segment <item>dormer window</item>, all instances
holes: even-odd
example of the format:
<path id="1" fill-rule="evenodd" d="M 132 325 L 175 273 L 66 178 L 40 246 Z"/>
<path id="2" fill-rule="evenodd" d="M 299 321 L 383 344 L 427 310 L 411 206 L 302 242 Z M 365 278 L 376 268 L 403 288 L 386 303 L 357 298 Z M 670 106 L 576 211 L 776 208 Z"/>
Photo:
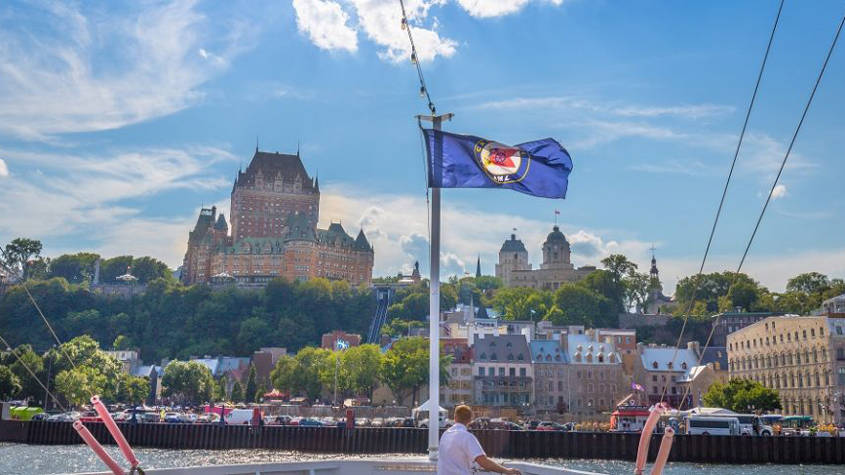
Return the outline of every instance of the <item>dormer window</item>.
<path id="1" fill-rule="evenodd" d="M 481 361 L 482 360 L 486 360 L 487 358 L 487 357 L 486 353 L 482 352 L 480 356 Z"/>
<path id="2" fill-rule="evenodd" d="M 599 363 L 603 363 L 604 362 L 604 358 L 603 354 L 599 353 L 598 357 L 598 361 Z"/>
<path id="3" fill-rule="evenodd" d="M 511 352 L 510 354 L 508 354 L 507 358 L 509 361 L 513 361 L 514 360 L 514 356 Z"/>
<path id="4" fill-rule="evenodd" d="M 652 364 L 653 369 L 657 369 L 658 367 L 658 362 L 656 361 L 655 360 Z"/>
<path id="5" fill-rule="evenodd" d="M 686 370 L 688 365 L 687 364 L 686 362 L 683 362 L 681 366 L 683 370 Z"/>
<path id="6" fill-rule="evenodd" d="M 612 353 L 609 357 L 609 362 L 611 363 L 615 363 L 616 361 L 615 355 L 613 354 Z"/>
<path id="7" fill-rule="evenodd" d="M 561 359 L 560 355 L 556 355 L 555 357 L 555 361 L 560 361 Z"/>
<path id="8" fill-rule="evenodd" d="M 589 363 L 592 362 L 592 354 L 588 353 L 586 357 L 586 361 Z"/>
<path id="9" fill-rule="evenodd" d="M 551 355 L 546 355 L 546 361 L 551 361 Z"/>
<path id="10" fill-rule="evenodd" d="M 490 357 L 491 362 L 492 361 L 496 361 L 497 359 L 497 355 L 494 353 L 492 353 Z"/>
<path id="11" fill-rule="evenodd" d="M 521 361 L 524 360 L 523 354 L 521 353 L 520 352 L 517 356 L 517 360 Z"/>
<path id="12" fill-rule="evenodd" d="M 673 361 L 672 363 L 671 361 L 667 363 L 667 365 L 668 369 L 672 369 L 673 367 Z"/>
<path id="13" fill-rule="evenodd" d="M 511 342 L 507 342 L 506 346 L 507 348 L 511 348 L 512 347 L 512 343 Z"/>
<path id="14" fill-rule="evenodd" d="M 578 351 L 575 355 L 575 361 L 577 362 L 581 362 L 581 353 L 579 352 Z"/>

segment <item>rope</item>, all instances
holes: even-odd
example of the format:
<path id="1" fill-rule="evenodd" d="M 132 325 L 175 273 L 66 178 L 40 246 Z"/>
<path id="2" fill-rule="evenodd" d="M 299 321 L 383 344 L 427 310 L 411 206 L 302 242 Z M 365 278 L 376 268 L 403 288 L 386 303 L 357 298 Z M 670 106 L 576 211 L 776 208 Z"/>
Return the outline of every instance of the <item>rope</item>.
<path id="1" fill-rule="evenodd" d="M 795 129 L 786 152 L 782 160 L 777 174 L 756 222 L 751 235 L 748 241 L 736 270 L 728 291 L 729 293 L 738 280 L 738 276 L 743 266 L 775 190 L 805 119 L 839 38 L 845 21 L 845 13 L 843 16 L 839 24 L 822 66 L 809 97 L 805 105 L 800 119 Z M 717 316 L 699 357 L 697 365 L 700 365 L 705 351 L 709 345 L 715 330 L 722 316 Z M 690 387 L 686 387 L 682 400 L 685 399 Z"/>
<path id="2" fill-rule="evenodd" d="M 694 278 L 694 289 L 688 307 L 684 314 L 684 319 L 671 361 L 675 362 L 687 326 L 692 307 L 695 301 L 695 297 L 700 289 L 701 276 L 710 251 L 713 240 L 732 178 L 750 118 L 768 58 L 784 4 L 784 0 L 780 0 L 778 9 L 774 23 L 771 30 L 763 60 L 760 67 L 751 99 L 747 108 L 744 121 L 731 164 L 723 189 L 719 204 L 713 222 L 699 269 Z M 659 402 L 664 402 L 668 385 L 664 385 Z"/>
<path id="3" fill-rule="evenodd" d="M 426 85 L 420 64 L 412 34 L 411 27 L 408 21 L 403 0 L 399 0 L 402 14 L 401 27 L 407 31 L 407 33 L 411 49 L 411 62 L 415 65 L 417 72 L 420 85 L 420 93 L 427 101 L 427 105 L 432 115 L 436 115 L 436 108 L 431 98 Z"/>
<path id="4" fill-rule="evenodd" d="M 0 335 L 0 341 L 6 348 L 27 371 L 31 376 L 39 385 L 43 390 L 44 388 L 46 394 L 52 398 L 56 404 L 63 412 L 67 412 L 67 410 L 56 397 L 37 376 L 33 370 L 29 367 L 5 339 Z M 45 405 L 46 407 L 46 400 Z"/>

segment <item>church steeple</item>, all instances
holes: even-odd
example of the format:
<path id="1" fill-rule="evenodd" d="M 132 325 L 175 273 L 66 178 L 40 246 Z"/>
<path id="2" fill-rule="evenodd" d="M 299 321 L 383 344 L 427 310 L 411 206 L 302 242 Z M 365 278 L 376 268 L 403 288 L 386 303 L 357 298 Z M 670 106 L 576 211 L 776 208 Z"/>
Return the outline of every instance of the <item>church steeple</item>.
<path id="1" fill-rule="evenodd" d="M 480 278 L 482 276 L 481 272 L 480 261 L 480 254 L 477 259 L 476 278 Z"/>

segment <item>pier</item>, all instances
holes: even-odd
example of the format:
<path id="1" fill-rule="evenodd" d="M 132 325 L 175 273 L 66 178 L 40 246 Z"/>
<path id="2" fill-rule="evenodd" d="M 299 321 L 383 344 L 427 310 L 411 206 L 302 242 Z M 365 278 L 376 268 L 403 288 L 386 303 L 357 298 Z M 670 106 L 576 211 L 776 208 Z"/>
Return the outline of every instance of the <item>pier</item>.
<path id="1" fill-rule="evenodd" d="M 262 449 L 345 454 L 385 454 L 390 453 L 423 454 L 427 452 L 427 430 L 414 428 L 356 428 L 277 426 L 254 427 L 246 425 L 186 424 L 170 424 L 156 423 L 138 424 L 120 423 L 120 428 L 132 446 L 172 449 Z M 669 461 L 684 462 L 742 464 L 845 464 L 845 438 L 831 437 L 800 437 L 702 436 L 676 435 Z M 478 430 L 474 432 L 489 455 L 511 459 L 600 459 L 635 460 L 639 433 L 525 431 Z M 81 440 L 68 422 L 41 422 L 0 421 L 0 442 L 52 445 L 63 444 L 82 444 Z M 87 427 L 100 443 L 114 444 L 103 423 L 88 423 Z M 655 458 L 659 443 L 659 435 L 654 435 L 649 459 Z"/>

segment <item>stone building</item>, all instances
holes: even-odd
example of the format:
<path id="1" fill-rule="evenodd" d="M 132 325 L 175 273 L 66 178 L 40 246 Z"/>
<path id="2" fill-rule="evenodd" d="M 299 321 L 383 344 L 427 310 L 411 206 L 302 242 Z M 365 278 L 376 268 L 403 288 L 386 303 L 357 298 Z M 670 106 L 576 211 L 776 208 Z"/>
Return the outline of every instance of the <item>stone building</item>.
<path id="1" fill-rule="evenodd" d="M 321 338 L 321 348 L 332 350 L 337 349 L 337 344 L 339 340 L 351 347 L 359 346 L 361 344 L 362 338 L 359 334 L 348 333 L 342 330 L 334 330 L 334 331 L 323 334 Z"/>
<path id="2" fill-rule="evenodd" d="M 782 413 L 788 415 L 808 415 L 821 422 L 845 423 L 845 407 L 842 402 L 845 395 L 845 318 L 838 316 L 817 316 L 776 316 L 768 317 L 730 334 L 727 339 L 728 362 L 730 377 L 751 379 L 778 391 L 783 409 Z"/>
<path id="3" fill-rule="evenodd" d="M 535 340 L 530 342 L 535 377 L 534 382 L 534 408 L 538 411 L 556 411 L 563 412 L 567 410 L 567 398 L 571 383 L 570 372 L 570 367 L 567 354 L 561 347 L 559 340 Z"/>
<path id="4" fill-rule="evenodd" d="M 325 230 L 316 228 L 319 217 L 319 182 L 308 175 L 298 153 L 294 155 L 262 152 L 257 149 L 246 171 L 238 171 L 231 194 L 231 230 L 223 214 L 217 214 L 215 207 L 202 209 L 194 229 L 190 232 L 181 277 L 186 284 L 209 282 L 214 283 L 234 282 L 240 285 L 263 285 L 277 277 L 298 280 L 321 277 L 333 280 L 345 280 L 354 285 L 367 285 L 371 282 L 374 253 L 362 229 L 354 239 L 343 228 L 340 223 L 333 223 Z"/>
<path id="5" fill-rule="evenodd" d="M 503 243 L 499 253 L 499 261 L 495 267 L 496 277 L 501 278 L 505 287 L 529 287 L 553 290 L 558 288 L 562 283 L 578 281 L 597 268 L 590 266 L 576 268 L 571 262 L 571 252 L 570 245 L 556 224 L 542 246 L 543 260 L 540 269 L 533 269 L 528 260 L 528 254 L 521 240 L 517 240 L 515 234 L 511 234 L 511 238 Z"/>
<path id="6" fill-rule="evenodd" d="M 527 409 L 534 399 L 534 369 L 532 365 L 531 353 L 525 335 L 485 335 L 475 339 L 473 346 L 474 401 L 476 405 Z"/>
<path id="7" fill-rule="evenodd" d="M 472 351 L 466 338 L 441 338 L 441 342 L 443 349 L 443 354 L 452 356 L 452 361 L 449 368 L 449 383 L 441 386 L 440 404 L 444 407 L 450 408 L 460 404 L 471 404 L 473 400 L 473 390 Z"/>
<path id="8" fill-rule="evenodd" d="M 770 312 L 745 312 L 738 309 L 737 311 L 721 313 L 713 316 L 711 327 L 716 326 L 713 329 L 713 335 L 710 346 L 723 347 L 727 346 L 727 336 L 731 333 L 737 331 L 774 314 Z"/>
<path id="9" fill-rule="evenodd" d="M 612 411 L 617 400 L 628 392 L 628 382 L 624 376 L 622 369 L 621 357 L 611 341 L 601 341 L 595 330 L 587 330 L 584 334 L 572 333 L 561 336 L 561 347 L 567 354 L 570 364 L 570 381 L 566 393 L 568 411 L 577 416 L 593 416 L 600 412 Z"/>
<path id="10" fill-rule="evenodd" d="M 681 408 L 682 402 L 685 409 L 696 405 L 692 399 L 696 396 L 685 390 L 693 379 L 691 372 L 693 368 L 697 366 L 700 354 L 698 342 L 689 342 L 686 348 L 679 348 L 663 345 L 658 346 L 653 344 L 648 345 L 638 344 L 637 348 L 640 357 L 634 370 L 634 382 L 644 387 L 647 401 L 652 405 L 662 400 L 675 408 Z M 686 391 L 687 395 L 686 401 L 682 399 Z"/>

